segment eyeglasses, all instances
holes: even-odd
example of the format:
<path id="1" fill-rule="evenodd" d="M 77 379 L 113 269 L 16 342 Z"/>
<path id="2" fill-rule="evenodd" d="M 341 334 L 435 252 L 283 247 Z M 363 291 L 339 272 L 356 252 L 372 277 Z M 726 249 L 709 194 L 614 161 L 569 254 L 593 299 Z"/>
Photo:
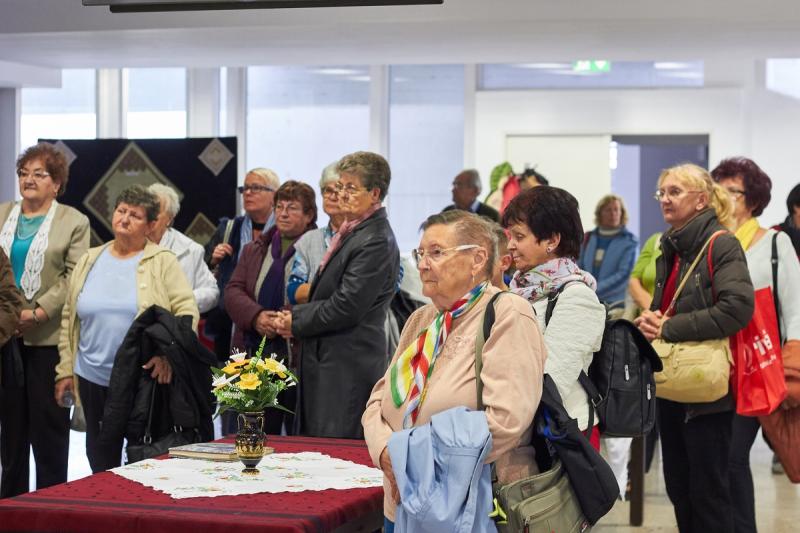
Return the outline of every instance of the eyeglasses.
<path id="1" fill-rule="evenodd" d="M 357 187 L 351 184 L 345 186 L 339 183 L 335 184 L 335 188 L 338 194 L 345 194 L 349 196 L 355 195 L 361 192 L 367 191 L 366 188 Z"/>
<path id="2" fill-rule="evenodd" d="M 412 250 L 412 257 L 414 260 L 416 265 L 419 266 L 424 259 L 427 258 L 433 263 L 437 263 L 441 261 L 451 252 L 458 252 L 470 249 L 479 248 L 481 247 L 476 244 L 467 244 L 443 249 L 435 248 L 431 250 L 417 249 Z"/>
<path id="3" fill-rule="evenodd" d="M 336 187 L 337 186 L 328 186 L 322 189 L 322 193 L 323 197 L 328 197 L 332 198 L 337 196 L 339 191 Z"/>
<path id="4" fill-rule="evenodd" d="M 284 211 L 291 214 L 294 213 L 300 213 L 304 211 L 301 205 L 295 204 L 287 204 L 279 203 L 275 205 L 275 209 L 276 215 Z"/>
<path id="5" fill-rule="evenodd" d="M 666 198 L 667 199 L 677 199 L 681 197 L 685 194 L 705 192 L 696 190 L 692 191 L 684 191 L 678 188 L 672 188 L 668 190 L 660 189 L 656 191 L 653 197 L 656 201 L 661 201 Z"/>
<path id="6" fill-rule="evenodd" d="M 259 185 L 246 185 L 244 186 L 239 186 L 238 189 L 239 193 L 251 192 L 255 193 L 260 192 L 275 192 L 275 189 L 267 186 Z"/>
<path id="7" fill-rule="evenodd" d="M 730 197 L 734 198 L 732 199 L 737 199 L 744 196 L 746 193 L 746 191 L 739 189 L 729 189 L 725 188 Z"/>
<path id="8" fill-rule="evenodd" d="M 36 171 L 32 173 L 25 170 L 20 169 L 16 171 L 16 173 L 19 179 L 26 179 L 31 175 L 35 180 L 40 181 L 51 175 L 47 172 L 41 171 Z"/>

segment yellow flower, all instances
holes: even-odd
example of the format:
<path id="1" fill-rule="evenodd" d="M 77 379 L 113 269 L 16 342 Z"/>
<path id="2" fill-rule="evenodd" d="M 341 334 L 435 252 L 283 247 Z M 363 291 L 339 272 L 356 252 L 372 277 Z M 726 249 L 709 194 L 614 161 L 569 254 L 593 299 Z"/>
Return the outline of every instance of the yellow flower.
<path id="1" fill-rule="evenodd" d="M 286 379 L 286 367 L 280 362 L 271 358 L 269 358 L 264 361 L 265 368 L 270 372 L 278 375 L 282 379 Z"/>
<path id="2" fill-rule="evenodd" d="M 261 380 L 260 380 L 256 374 L 251 373 L 241 374 L 238 384 L 238 388 L 245 390 L 254 390 L 262 384 Z"/>
<path id="3" fill-rule="evenodd" d="M 237 361 L 228 363 L 222 370 L 225 374 L 231 375 L 235 374 L 239 372 L 238 368 L 246 365 L 249 360 L 243 360 L 241 361 Z"/>

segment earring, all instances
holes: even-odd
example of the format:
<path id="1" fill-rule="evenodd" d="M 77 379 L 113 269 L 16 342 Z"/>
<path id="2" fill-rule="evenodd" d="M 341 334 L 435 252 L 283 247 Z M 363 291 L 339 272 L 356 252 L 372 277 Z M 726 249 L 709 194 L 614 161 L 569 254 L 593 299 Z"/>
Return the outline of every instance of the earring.
<path id="1" fill-rule="evenodd" d="M 546 253 L 549 254 L 551 254 L 553 250 L 554 249 L 550 246 L 549 245 L 546 249 Z"/>

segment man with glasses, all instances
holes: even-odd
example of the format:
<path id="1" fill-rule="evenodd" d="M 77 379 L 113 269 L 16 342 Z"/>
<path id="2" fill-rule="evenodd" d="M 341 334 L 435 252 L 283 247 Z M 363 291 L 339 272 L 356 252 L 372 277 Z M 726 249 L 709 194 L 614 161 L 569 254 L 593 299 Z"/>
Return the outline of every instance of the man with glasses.
<path id="1" fill-rule="evenodd" d="M 205 247 L 205 260 L 216 276 L 220 293 L 218 307 L 210 312 L 206 322 L 206 334 L 214 337 L 215 351 L 220 361 L 226 360 L 230 354 L 232 323 L 224 308 L 224 290 L 238 262 L 241 251 L 245 245 L 257 238 L 264 232 L 268 231 L 275 223 L 273 208 L 274 195 L 280 184 L 278 176 L 274 171 L 264 168 L 256 168 L 249 171 L 246 175 L 244 184 L 238 188 L 241 195 L 244 214 L 231 219 L 222 218 L 215 233 Z"/>
<path id="2" fill-rule="evenodd" d="M 495 222 L 499 222 L 499 213 L 493 208 L 481 202 L 477 199 L 481 192 L 482 184 L 478 171 L 473 169 L 467 169 L 458 174 L 453 181 L 452 186 L 452 198 L 454 203 L 446 207 L 443 211 L 448 211 L 454 209 L 459 209 L 471 212 L 490 219 Z"/>

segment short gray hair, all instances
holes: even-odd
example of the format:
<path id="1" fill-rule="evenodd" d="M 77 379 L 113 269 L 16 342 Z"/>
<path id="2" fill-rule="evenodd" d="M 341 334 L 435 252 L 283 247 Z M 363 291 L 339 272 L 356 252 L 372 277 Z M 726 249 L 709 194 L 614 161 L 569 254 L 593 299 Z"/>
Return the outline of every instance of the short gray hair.
<path id="1" fill-rule="evenodd" d="M 340 180 L 340 178 L 337 167 L 340 162 L 336 161 L 326 166 L 323 170 L 319 183 L 320 190 L 324 189 L 326 185 L 332 182 Z"/>
<path id="2" fill-rule="evenodd" d="M 280 180 L 276 172 L 270 169 L 261 167 L 251 169 L 246 174 L 254 174 L 264 179 L 268 186 L 276 190 L 280 187 Z"/>
<path id="3" fill-rule="evenodd" d="M 422 224 L 420 229 L 424 231 L 435 225 L 453 226 L 457 237 L 458 245 L 469 244 L 476 244 L 483 247 L 487 253 L 487 262 L 484 272 L 490 279 L 495 262 L 498 255 L 498 241 L 492 221 L 486 218 L 464 210 L 452 209 L 429 216 Z"/>
<path id="4" fill-rule="evenodd" d="M 156 220 L 160 212 L 160 203 L 157 196 L 142 185 L 135 184 L 128 187 L 121 192 L 116 199 L 115 204 L 115 210 L 122 202 L 131 206 L 142 207 L 145 211 L 148 223 Z"/>
<path id="5" fill-rule="evenodd" d="M 180 200 L 176 191 L 170 187 L 160 183 L 154 183 L 149 186 L 148 190 L 159 198 L 160 201 L 164 201 L 164 205 L 162 206 L 171 219 L 174 219 L 177 215 L 180 209 Z"/>
<path id="6" fill-rule="evenodd" d="M 387 195 L 391 178 L 390 166 L 384 157 L 376 153 L 363 151 L 359 151 L 345 156 L 338 162 L 336 170 L 340 173 L 346 172 L 354 174 L 358 176 L 362 184 L 368 191 L 377 188 L 380 192 L 379 199 L 383 200 Z"/>
<path id="7" fill-rule="evenodd" d="M 472 187 L 476 188 L 479 195 L 482 190 L 482 182 L 479 173 L 476 169 L 465 169 L 455 177 L 459 177 L 463 175 L 469 177 L 469 183 Z"/>

